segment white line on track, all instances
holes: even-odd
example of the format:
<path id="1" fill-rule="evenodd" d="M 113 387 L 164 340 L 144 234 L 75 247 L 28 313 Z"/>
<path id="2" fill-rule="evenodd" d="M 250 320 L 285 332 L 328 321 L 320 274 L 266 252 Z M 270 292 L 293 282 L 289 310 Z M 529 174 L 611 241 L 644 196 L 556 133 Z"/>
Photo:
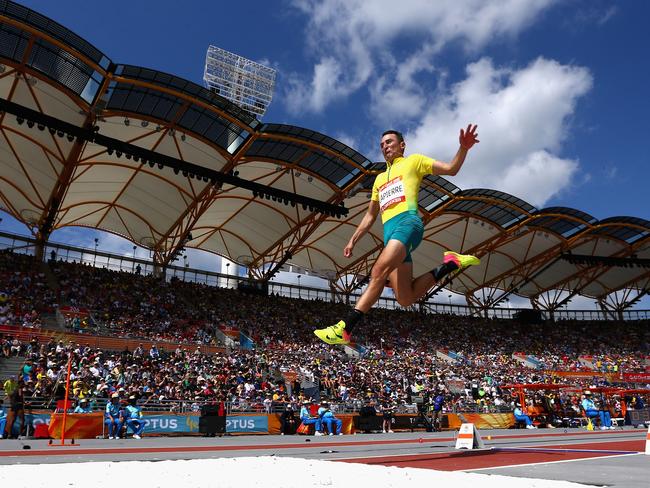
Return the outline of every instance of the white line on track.
<path id="1" fill-rule="evenodd" d="M 517 464 L 502 466 L 498 466 L 479 468 L 463 470 L 461 471 L 468 472 L 481 471 L 497 469 L 513 468 L 531 466 L 535 466 L 551 464 L 567 463 L 579 461 L 599 460 L 620 457 L 633 456 L 637 456 L 644 453 L 638 452 L 634 452 L 628 454 L 608 455 L 592 457 L 579 458 L 575 459 L 554 461 L 533 463 Z"/>
<path id="2" fill-rule="evenodd" d="M 379 459 L 386 458 L 409 457 L 417 457 L 434 456 L 442 454 L 450 454 L 456 452 L 454 451 L 444 450 L 446 451 L 433 451 L 425 453 L 418 453 L 396 454 L 372 454 L 361 456 L 356 456 L 340 458 L 333 459 L 331 460 L 342 461 L 362 459 L 372 459 L 376 458 Z M 345 454 L 345 452 L 339 452 L 339 454 Z"/>

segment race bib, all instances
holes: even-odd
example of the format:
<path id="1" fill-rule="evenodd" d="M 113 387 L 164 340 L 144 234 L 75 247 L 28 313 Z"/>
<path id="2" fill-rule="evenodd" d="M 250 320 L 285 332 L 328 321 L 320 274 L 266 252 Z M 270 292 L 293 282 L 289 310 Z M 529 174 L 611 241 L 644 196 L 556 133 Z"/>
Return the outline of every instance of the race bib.
<path id="1" fill-rule="evenodd" d="M 382 212 L 389 207 L 406 200 L 404 185 L 401 175 L 397 177 L 392 179 L 383 185 L 378 189 L 380 206 Z"/>

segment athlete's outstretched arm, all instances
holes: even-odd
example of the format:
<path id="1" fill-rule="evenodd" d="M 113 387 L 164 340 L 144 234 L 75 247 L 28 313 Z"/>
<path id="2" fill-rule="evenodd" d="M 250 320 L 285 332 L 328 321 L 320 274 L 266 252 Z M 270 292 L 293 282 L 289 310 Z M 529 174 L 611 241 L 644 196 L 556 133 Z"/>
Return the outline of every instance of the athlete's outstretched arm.
<path id="1" fill-rule="evenodd" d="M 363 235 L 365 235 L 375 222 L 380 210 L 379 202 L 371 200 L 366 213 L 344 249 L 344 257 L 351 257 L 354 246 Z"/>
<path id="2" fill-rule="evenodd" d="M 460 146 L 456 154 L 450 163 L 435 161 L 433 167 L 433 173 L 437 175 L 443 175 L 454 176 L 457 174 L 464 162 L 468 152 L 476 143 L 480 142 L 477 138 L 479 133 L 476 133 L 477 126 L 469 124 L 465 132 L 463 129 L 461 129 L 459 139 Z"/>

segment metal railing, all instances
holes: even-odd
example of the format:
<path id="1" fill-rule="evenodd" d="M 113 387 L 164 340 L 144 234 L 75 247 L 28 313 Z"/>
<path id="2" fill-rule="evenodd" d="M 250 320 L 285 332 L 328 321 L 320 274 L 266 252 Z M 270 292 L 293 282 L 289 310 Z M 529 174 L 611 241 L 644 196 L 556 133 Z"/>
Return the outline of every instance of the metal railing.
<path id="1" fill-rule="evenodd" d="M 207 400 L 184 400 L 165 399 L 152 401 L 139 401 L 138 404 L 144 412 L 153 414 L 157 413 L 200 414 L 201 408 L 205 405 L 214 403 Z M 279 414 L 285 410 L 286 403 L 273 402 L 269 407 L 257 402 L 224 402 L 225 411 L 227 415 L 246 414 Z M 54 412 L 57 407 L 57 400 L 51 397 L 25 397 L 25 404 L 26 410 L 50 410 Z M 491 405 L 488 411 L 475 405 L 469 405 L 461 408 L 455 406 L 447 410 L 452 413 L 501 413 L 511 411 L 506 405 L 502 408 Z M 359 402 L 337 403 L 332 401 L 329 406 L 333 412 L 349 414 L 358 412 L 364 405 Z M 101 412 L 105 411 L 109 398 L 86 397 L 93 412 Z M 413 403 L 399 405 L 394 409 L 394 413 L 407 414 L 413 414 L 418 413 L 418 405 Z M 69 399 L 69 411 L 75 408 L 79 399 Z M 296 403 L 292 403 L 294 410 L 299 411 L 300 405 Z"/>
<path id="2" fill-rule="evenodd" d="M 45 248 L 44 259 L 49 259 L 53 250 L 56 260 L 72 263 L 77 263 L 117 271 L 147 275 L 154 273 L 154 265 L 152 257 L 148 259 L 136 258 L 134 249 L 133 256 L 115 254 L 95 249 L 83 248 L 62 243 L 48 242 Z M 173 278 L 221 288 L 235 288 L 244 278 L 237 276 L 182 266 L 168 265 L 165 270 L 165 279 L 169 281 Z M 283 297 L 327 301 L 343 301 L 343 297 L 339 295 L 333 296 L 331 290 L 323 288 L 307 287 L 294 284 L 269 281 L 268 291 Z M 34 255 L 35 239 L 28 236 L 13 234 L 0 231 L 0 249 L 13 249 L 17 252 Z M 465 316 L 475 315 L 477 310 L 463 305 L 439 303 L 427 301 L 422 310 L 427 313 L 450 314 Z M 574 320 L 611 320 L 611 316 L 599 310 L 564 310 L 555 310 L 554 315 L 555 320 L 569 319 Z M 489 308 L 488 314 L 490 318 L 511 319 L 522 309 L 506 307 Z M 650 320 L 650 310 L 624 310 L 621 317 L 627 321 Z M 395 298 L 381 296 L 378 301 L 378 308 L 401 309 Z M 350 303 L 354 303 L 361 297 L 360 293 L 352 293 L 349 298 Z M 542 311 L 543 318 L 548 318 L 546 312 Z M 410 310 L 418 310 L 416 305 Z"/>

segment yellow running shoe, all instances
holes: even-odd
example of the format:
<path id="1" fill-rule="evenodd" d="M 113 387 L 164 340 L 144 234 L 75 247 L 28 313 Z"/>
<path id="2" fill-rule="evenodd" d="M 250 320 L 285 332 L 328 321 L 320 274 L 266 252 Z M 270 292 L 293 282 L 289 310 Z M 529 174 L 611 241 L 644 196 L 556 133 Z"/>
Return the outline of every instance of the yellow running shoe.
<path id="1" fill-rule="evenodd" d="M 345 331 L 345 322 L 342 320 L 336 324 L 323 329 L 314 330 L 314 333 L 317 337 L 326 343 L 332 345 L 346 345 L 350 343 L 350 334 Z"/>
<path id="2" fill-rule="evenodd" d="M 462 255 L 455 252 L 449 251 L 444 252 L 444 257 L 443 262 L 446 263 L 451 261 L 455 263 L 459 268 L 460 271 L 470 266 L 480 265 L 480 259 L 472 255 Z"/>

